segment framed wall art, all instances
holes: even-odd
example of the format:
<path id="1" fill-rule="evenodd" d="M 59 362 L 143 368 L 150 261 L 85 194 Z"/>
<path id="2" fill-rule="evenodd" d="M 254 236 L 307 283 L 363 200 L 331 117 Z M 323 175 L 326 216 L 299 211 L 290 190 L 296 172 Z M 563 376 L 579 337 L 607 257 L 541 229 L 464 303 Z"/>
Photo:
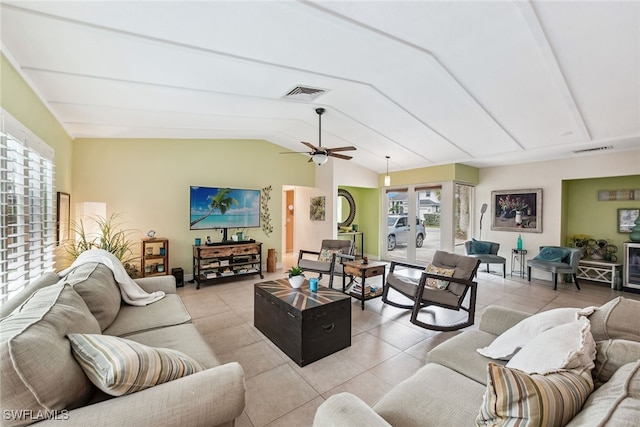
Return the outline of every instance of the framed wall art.
<path id="1" fill-rule="evenodd" d="M 310 197 L 310 220 L 315 221 L 325 221 L 325 196 L 320 196 L 316 197 Z"/>
<path id="2" fill-rule="evenodd" d="M 622 208 L 617 210 L 618 213 L 617 218 L 618 229 L 618 233 L 631 233 L 632 229 L 635 225 L 636 220 L 640 214 L 640 209 L 626 209 Z"/>
<path id="3" fill-rule="evenodd" d="M 70 194 L 61 192 L 57 192 L 57 201 L 56 210 L 57 214 L 56 225 L 57 237 L 56 244 L 59 245 L 69 240 L 70 236 Z"/>
<path id="4" fill-rule="evenodd" d="M 491 229 L 501 231 L 528 232 L 542 233 L 542 189 L 524 189 L 517 190 L 492 191 L 492 214 Z"/>

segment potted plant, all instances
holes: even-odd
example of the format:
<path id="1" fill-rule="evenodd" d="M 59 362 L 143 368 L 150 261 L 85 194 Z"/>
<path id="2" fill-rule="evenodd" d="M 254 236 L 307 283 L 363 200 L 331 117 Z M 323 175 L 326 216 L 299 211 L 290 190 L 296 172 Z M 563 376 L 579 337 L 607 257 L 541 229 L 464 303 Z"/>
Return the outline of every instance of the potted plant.
<path id="1" fill-rule="evenodd" d="M 293 266 L 287 271 L 288 275 L 288 279 L 290 284 L 293 288 L 299 288 L 302 284 L 304 282 L 305 276 L 302 269 L 298 266 Z"/>
<path id="2" fill-rule="evenodd" d="M 120 214 L 114 213 L 108 218 L 97 216 L 90 217 L 95 222 L 97 229 L 97 234 L 91 234 L 85 229 L 85 225 L 81 219 L 78 222 L 72 221 L 71 226 L 71 231 L 77 236 L 65 244 L 65 250 L 73 262 L 82 252 L 95 248 L 103 249 L 115 255 L 122 263 L 130 277 L 136 278 L 140 277 L 140 272 L 134 262 L 138 258 L 133 255 L 133 244 L 130 240 L 130 236 L 134 230 L 125 229 L 119 219 Z"/>

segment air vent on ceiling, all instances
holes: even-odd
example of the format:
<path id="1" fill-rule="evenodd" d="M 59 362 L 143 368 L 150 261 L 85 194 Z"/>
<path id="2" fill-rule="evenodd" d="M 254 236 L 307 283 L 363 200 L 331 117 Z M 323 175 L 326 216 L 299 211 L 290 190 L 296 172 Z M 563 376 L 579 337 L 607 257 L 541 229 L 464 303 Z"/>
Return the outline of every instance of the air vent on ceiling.
<path id="1" fill-rule="evenodd" d="M 291 99 L 309 101 L 313 100 L 324 94 L 328 90 L 306 86 L 296 86 L 285 95 L 282 98 Z"/>
<path id="2" fill-rule="evenodd" d="M 600 146 L 602 147 L 597 147 L 593 148 L 585 149 L 574 151 L 575 154 L 582 153 L 598 151 L 613 149 L 613 146 Z"/>

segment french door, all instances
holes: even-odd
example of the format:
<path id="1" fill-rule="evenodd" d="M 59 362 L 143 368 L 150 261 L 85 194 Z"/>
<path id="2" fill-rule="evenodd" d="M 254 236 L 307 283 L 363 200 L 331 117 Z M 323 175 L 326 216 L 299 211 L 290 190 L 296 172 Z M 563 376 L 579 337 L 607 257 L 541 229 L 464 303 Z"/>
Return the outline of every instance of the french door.
<path id="1" fill-rule="evenodd" d="M 440 234 L 441 186 L 413 186 L 401 188 L 386 188 L 383 200 L 383 236 L 386 236 L 386 244 L 383 248 L 383 258 L 388 261 L 398 261 L 425 264 L 431 260 L 436 249 L 440 248 Z"/>

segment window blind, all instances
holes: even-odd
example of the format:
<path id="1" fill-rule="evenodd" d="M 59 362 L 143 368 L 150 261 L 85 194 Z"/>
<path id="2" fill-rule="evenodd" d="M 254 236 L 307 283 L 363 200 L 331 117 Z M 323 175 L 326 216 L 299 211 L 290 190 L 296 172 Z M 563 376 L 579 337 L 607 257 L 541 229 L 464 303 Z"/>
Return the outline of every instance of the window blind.
<path id="1" fill-rule="evenodd" d="M 2 118 L 0 136 L 0 216 L 2 221 L 0 225 L 0 304 L 5 302 L 29 283 L 43 274 L 54 269 L 55 230 L 55 206 L 53 149 L 27 129 L 16 119 L 4 110 L 0 110 Z"/>

